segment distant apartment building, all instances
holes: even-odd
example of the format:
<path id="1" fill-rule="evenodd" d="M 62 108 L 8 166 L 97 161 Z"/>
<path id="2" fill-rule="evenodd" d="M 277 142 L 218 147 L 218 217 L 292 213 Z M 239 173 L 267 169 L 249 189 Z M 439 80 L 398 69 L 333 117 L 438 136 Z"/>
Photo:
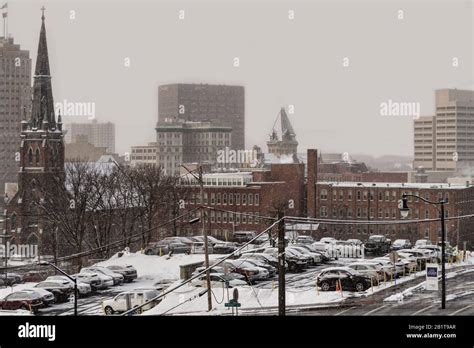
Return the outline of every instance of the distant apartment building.
<path id="1" fill-rule="evenodd" d="M 65 125 L 66 131 L 65 139 L 66 143 L 70 143 L 75 142 L 77 136 L 87 136 L 87 142 L 97 147 L 105 147 L 108 153 L 115 153 L 115 124 L 108 122 L 104 123 L 93 120 L 92 122 L 84 123 L 70 123 Z"/>
<path id="2" fill-rule="evenodd" d="M 245 91 L 243 86 L 214 85 L 206 84 L 171 84 L 160 86 L 158 94 L 159 102 L 158 123 L 168 120 L 179 120 L 195 122 L 210 122 L 214 125 L 220 126 L 231 127 L 232 131 L 232 140 L 230 147 L 235 150 L 245 149 Z"/>
<path id="3" fill-rule="evenodd" d="M 217 165 L 218 151 L 230 146 L 232 137 L 230 127 L 218 126 L 208 122 L 175 121 L 173 122 L 163 122 L 158 124 L 156 129 L 157 135 L 157 153 L 156 151 L 157 164 L 163 168 L 165 174 L 170 175 L 178 175 L 180 171 L 180 165 L 187 163 L 198 163 L 202 165 Z"/>
<path id="4" fill-rule="evenodd" d="M 138 146 L 132 146 L 130 156 L 130 163 L 132 166 L 142 164 L 157 164 L 157 142 L 151 142 L 146 145 Z"/>
<path id="5" fill-rule="evenodd" d="M 29 51 L 21 49 L 20 45 L 14 43 L 13 38 L 8 38 L 0 37 L 0 209 L 4 202 L 3 197 L 5 190 L 5 183 L 13 183 L 17 182 L 17 175 L 19 168 L 19 161 L 16 160 L 16 154 L 20 149 L 20 126 L 22 119 L 29 117 L 31 110 L 31 60 Z"/>
<path id="6" fill-rule="evenodd" d="M 315 186 L 316 195 L 316 213 L 314 217 L 324 219 L 369 221 L 369 216 L 371 222 L 379 221 L 385 223 L 401 219 L 398 205 L 398 201 L 404 193 L 417 195 L 431 201 L 446 200 L 445 211 L 445 217 L 459 216 L 465 214 L 471 214 L 474 209 L 474 186 L 464 184 L 405 183 L 372 183 L 362 186 L 354 182 L 317 182 Z M 370 235 L 375 234 L 385 235 L 392 240 L 399 239 L 409 239 L 413 243 L 418 239 L 430 239 L 435 245 L 441 238 L 441 227 L 439 221 L 421 223 L 368 225 L 362 224 L 321 224 L 317 234 L 317 238 L 330 236 L 340 239 L 355 238 L 366 241 Z M 457 245 L 465 241 L 472 245 L 474 241 L 472 234 L 472 223 L 465 219 L 460 221 L 446 220 L 446 236 L 451 245 Z M 416 220 L 435 219 L 439 217 L 439 211 L 437 205 L 427 204 L 420 199 L 409 197 L 407 202 L 411 210 L 406 220 Z"/>
<path id="7" fill-rule="evenodd" d="M 467 90 L 447 89 L 436 90 L 436 112 L 435 116 L 424 116 L 414 121 L 414 168 L 423 167 L 429 171 L 450 171 L 454 172 L 474 165 L 474 91 Z"/>
<path id="8" fill-rule="evenodd" d="M 78 160 L 93 162 L 97 162 L 101 157 L 107 154 L 107 149 L 104 147 L 97 147 L 89 143 L 87 135 L 79 135 L 75 137 L 75 142 L 65 144 L 65 160 L 66 162 Z"/>

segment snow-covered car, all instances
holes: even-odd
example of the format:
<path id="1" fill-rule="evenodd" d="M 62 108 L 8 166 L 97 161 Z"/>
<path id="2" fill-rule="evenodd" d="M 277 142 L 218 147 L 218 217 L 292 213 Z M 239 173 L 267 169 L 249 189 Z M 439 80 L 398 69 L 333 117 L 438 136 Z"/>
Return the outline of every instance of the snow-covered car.
<path id="1" fill-rule="evenodd" d="M 415 249 L 419 247 L 428 245 L 432 245 L 432 242 L 430 240 L 424 239 L 420 239 L 416 241 L 414 247 L 412 248 L 416 248 Z"/>
<path id="2" fill-rule="evenodd" d="M 55 297 L 53 293 L 45 289 L 39 288 L 26 288 L 21 290 L 34 293 L 42 297 L 43 306 L 46 307 L 50 305 L 51 304 L 55 303 Z"/>
<path id="3" fill-rule="evenodd" d="M 238 249 L 239 245 L 237 243 L 233 242 L 218 242 L 220 243 L 216 243 L 213 247 L 213 252 L 217 254 L 228 254 L 233 252 Z"/>
<path id="4" fill-rule="evenodd" d="M 299 235 L 295 240 L 295 243 L 300 244 L 311 244 L 315 242 L 312 236 Z"/>
<path id="5" fill-rule="evenodd" d="M 393 250 L 408 249 L 412 247 L 411 242 L 407 239 L 396 239 L 393 243 L 391 247 L 391 250 Z"/>
<path id="6" fill-rule="evenodd" d="M 269 264 L 270 265 L 276 268 L 278 268 L 278 259 L 272 255 L 271 254 L 261 253 L 246 253 L 241 256 L 241 258 L 245 258 L 256 259 Z M 286 265 L 285 264 L 286 268 L 288 267 L 288 263 L 286 262 L 285 261 Z"/>
<path id="7" fill-rule="evenodd" d="M 114 282 L 114 285 L 118 285 L 122 284 L 124 280 L 124 276 L 121 274 L 113 271 L 105 267 L 101 266 L 90 266 L 92 267 L 87 267 L 82 269 L 81 272 L 88 272 L 99 273 L 112 277 Z"/>
<path id="8" fill-rule="evenodd" d="M 104 284 L 100 278 L 97 273 L 79 273 L 77 274 L 71 275 L 71 276 L 79 281 L 90 285 L 91 286 L 91 290 L 94 291 L 100 288 L 105 288 Z M 113 284 L 113 279 L 112 282 Z"/>
<path id="9" fill-rule="evenodd" d="M 34 288 L 41 288 L 53 293 L 56 303 L 64 302 L 68 301 L 70 295 L 73 294 L 73 286 L 71 286 L 69 282 L 58 280 L 45 280 L 35 285 Z"/>
<path id="10" fill-rule="evenodd" d="M 362 246 L 363 244 L 363 242 L 361 240 L 357 239 L 348 239 L 347 242 L 357 246 Z"/>
<path id="11" fill-rule="evenodd" d="M 246 277 L 247 281 L 250 283 L 254 283 L 255 281 L 269 279 L 269 273 L 267 269 L 260 267 L 254 265 L 244 260 L 226 260 L 222 265 L 232 272 L 238 273 Z"/>
<path id="12" fill-rule="evenodd" d="M 137 270 L 131 265 L 122 265 L 124 266 L 116 265 L 105 266 L 114 272 L 121 274 L 124 276 L 124 282 L 131 282 L 137 278 Z"/>
<path id="13" fill-rule="evenodd" d="M 296 250 L 296 251 L 301 253 L 301 254 L 309 256 L 311 258 L 310 261 L 311 264 L 314 265 L 318 264 L 322 262 L 322 258 L 320 254 L 302 247 L 294 245 L 292 245 L 287 248 L 287 249 Z"/>
<path id="14" fill-rule="evenodd" d="M 79 280 L 77 280 L 77 287 L 79 295 L 84 296 L 85 296 L 89 295 L 92 291 L 91 285 L 86 283 Z M 46 280 L 47 281 L 59 281 L 66 282 L 72 287 L 74 287 L 74 281 L 70 280 L 68 277 L 61 275 L 57 275 L 53 276 L 49 276 Z"/>
<path id="15" fill-rule="evenodd" d="M 110 276 L 97 272 L 91 271 L 93 270 L 82 269 L 80 273 L 78 274 L 77 275 L 78 279 L 81 279 L 83 277 L 96 277 L 100 280 L 100 284 L 97 287 L 97 289 L 105 289 L 114 285 L 114 279 Z"/>
<path id="16" fill-rule="evenodd" d="M 113 299 L 104 300 L 102 303 L 102 307 L 106 315 L 111 315 L 115 313 L 121 313 L 139 306 L 151 300 L 159 295 L 159 291 L 152 289 L 148 289 L 146 290 L 135 290 L 123 292 L 117 295 Z M 137 310 L 137 314 L 152 308 L 159 302 L 158 301 L 154 301 L 144 306 Z"/>
<path id="17" fill-rule="evenodd" d="M 264 261 L 253 258 L 241 258 L 238 260 L 244 260 L 249 263 L 257 267 L 259 267 L 263 268 L 267 270 L 269 274 L 269 277 L 272 277 L 276 275 L 277 271 L 277 269 Z"/>
<path id="18" fill-rule="evenodd" d="M 295 250 L 285 249 L 285 260 L 288 264 L 288 270 L 292 272 L 299 272 L 306 268 L 311 258 L 305 256 L 301 254 L 297 254 Z M 263 253 L 272 255 L 274 258 L 278 258 L 278 248 L 266 248 Z"/>
<path id="19" fill-rule="evenodd" d="M 42 297 L 39 293 L 28 291 L 16 291 L 10 294 L 9 294 L 2 299 L 0 299 L 0 309 L 7 310 L 14 310 L 21 309 L 34 312 L 34 313 L 38 312 L 39 308 L 43 307 Z"/>
<path id="20" fill-rule="evenodd" d="M 384 280 L 384 271 L 381 266 L 375 263 L 365 262 L 354 262 L 346 266 L 362 274 L 366 275 L 370 277 L 375 281 L 373 282 L 378 282 L 382 280 Z"/>
<path id="21" fill-rule="evenodd" d="M 338 241 L 335 238 L 331 237 L 324 237 L 322 238 L 321 238 L 319 242 L 321 242 L 327 244 L 334 244 Z"/>
<path id="22" fill-rule="evenodd" d="M 410 254 L 401 252 L 397 252 L 398 255 L 400 260 L 405 263 L 405 273 L 407 274 L 411 272 L 416 271 L 417 266 L 417 262 L 416 257 Z M 389 257 L 391 255 L 385 255 Z"/>
<path id="23" fill-rule="evenodd" d="M 191 254 L 205 254 L 205 250 L 206 250 L 204 242 L 194 242 L 191 246 Z M 208 242 L 208 253 L 213 253 L 213 248 L 212 244 Z"/>
<path id="24" fill-rule="evenodd" d="M 404 275 L 405 271 L 405 263 L 400 260 L 397 260 L 394 264 L 389 257 L 380 257 L 370 260 L 374 262 L 379 262 L 384 265 L 384 269 L 390 269 L 394 277 L 398 277 Z"/>
<path id="25" fill-rule="evenodd" d="M 247 285 L 247 282 L 243 280 L 226 277 L 226 275 L 222 273 L 212 273 L 210 275 L 211 287 L 215 288 L 215 287 L 219 288 L 225 286 L 226 282 L 230 288 L 238 286 L 242 286 Z M 199 287 L 207 287 L 206 277 L 205 273 L 197 278 L 193 279 L 191 282 L 194 286 Z"/>

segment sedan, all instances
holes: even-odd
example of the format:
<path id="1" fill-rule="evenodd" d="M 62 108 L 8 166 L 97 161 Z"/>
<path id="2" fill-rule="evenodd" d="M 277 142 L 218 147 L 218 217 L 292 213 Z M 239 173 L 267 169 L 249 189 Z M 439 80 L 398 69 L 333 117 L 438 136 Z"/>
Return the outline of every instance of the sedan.
<path id="1" fill-rule="evenodd" d="M 226 287 L 233 288 L 231 287 L 242 286 L 247 285 L 247 282 L 242 280 L 236 279 L 231 278 L 231 279 L 224 277 L 227 275 L 220 273 L 213 273 L 210 275 L 211 287 L 222 287 L 228 284 Z M 192 284 L 197 287 L 207 287 L 206 279 L 206 275 L 204 274 L 199 277 L 191 281 Z"/>
<path id="2" fill-rule="evenodd" d="M 79 295 L 84 296 L 89 295 L 92 291 L 91 285 L 87 283 L 77 280 L 77 287 Z M 74 281 L 70 280 L 68 277 L 60 275 L 55 275 L 57 276 L 51 276 L 46 279 L 46 281 L 56 281 L 67 282 L 70 286 L 74 288 Z"/>
<path id="3" fill-rule="evenodd" d="M 110 266 L 106 266 L 106 267 L 114 272 L 122 274 L 125 282 L 131 282 L 137 278 L 137 271 L 133 266 L 129 265 L 120 266 L 116 265 L 112 265 Z"/>
<path id="4" fill-rule="evenodd" d="M 78 279 L 84 279 L 84 281 L 87 279 L 98 279 L 100 283 L 96 285 L 96 289 L 105 289 L 114 285 L 114 279 L 110 276 L 100 273 L 96 273 L 92 271 L 82 270 L 81 273 L 77 274 Z"/>
<path id="5" fill-rule="evenodd" d="M 69 282 L 62 281 L 56 280 L 50 280 L 44 281 L 39 283 L 34 286 L 34 288 L 41 288 L 46 290 L 54 294 L 56 303 L 67 302 L 71 293 L 73 293 L 73 288 Z"/>
<path id="6" fill-rule="evenodd" d="M 91 272 L 103 274 L 113 278 L 114 284 L 114 285 L 118 285 L 122 284 L 124 280 L 124 276 L 121 274 L 113 271 L 105 267 L 99 266 L 90 266 L 92 267 L 87 267 L 82 269 L 81 272 Z"/>

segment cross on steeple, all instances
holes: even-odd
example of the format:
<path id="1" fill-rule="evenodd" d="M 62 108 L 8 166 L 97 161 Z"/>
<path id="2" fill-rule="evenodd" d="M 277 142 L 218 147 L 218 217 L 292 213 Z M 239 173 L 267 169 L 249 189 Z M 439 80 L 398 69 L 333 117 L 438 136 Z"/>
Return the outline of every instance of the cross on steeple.
<path id="1" fill-rule="evenodd" d="M 44 12 L 46 9 L 44 6 L 41 8 L 42 14 L 42 15 L 41 19 L 44 20 L 45 19 Z"/>

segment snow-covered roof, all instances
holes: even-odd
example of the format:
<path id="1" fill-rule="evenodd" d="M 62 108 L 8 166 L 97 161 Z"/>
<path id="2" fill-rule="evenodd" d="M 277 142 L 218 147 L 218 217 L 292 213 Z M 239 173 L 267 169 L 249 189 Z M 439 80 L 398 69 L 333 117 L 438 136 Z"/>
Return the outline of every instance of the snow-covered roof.
<path id="1" fill-rule="evenodd" d="M 342 182 L 330 181 L 318 181 L 317 184 L 324 185 L 329 185 L 335 187 L 349 187 L 370 188 L 390 188 L 397 189 L 395 188 L 406 189 L 463 189 L 467 187 L 465 184 L 433 183 L 388 183 L 380 182 L 374 183 L 368 182 L 364 182 L 360 186 L 358 182 L 348 182 L 340 181 Z"/>

